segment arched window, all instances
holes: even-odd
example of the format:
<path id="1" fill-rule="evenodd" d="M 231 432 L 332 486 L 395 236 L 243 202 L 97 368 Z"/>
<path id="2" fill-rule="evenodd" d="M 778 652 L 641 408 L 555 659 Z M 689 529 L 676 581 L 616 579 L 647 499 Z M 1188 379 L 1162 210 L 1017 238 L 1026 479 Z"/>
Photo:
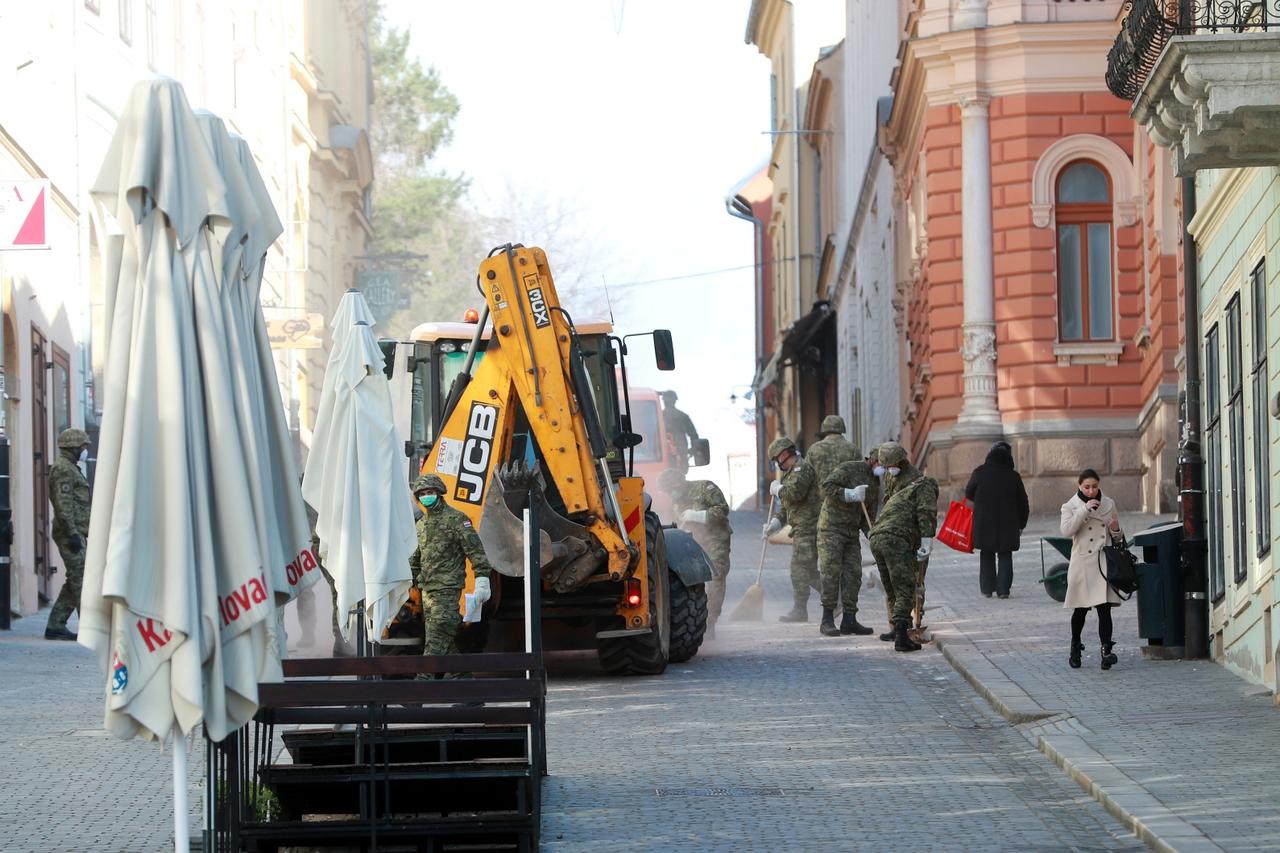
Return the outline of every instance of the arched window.
<path id="1" fill-rule="evenodd" d="M 1055 206 L 1057 238 L 1059 340 L 1064 341 L 1109 341 L 1114 339 L 1114 314 L 1112 252 L 1112 218 L 1111 187 L 1106 173 L 1094 162 L 1081 160 L 1069 164 L 1061 172 L 1056 183 Z"/>

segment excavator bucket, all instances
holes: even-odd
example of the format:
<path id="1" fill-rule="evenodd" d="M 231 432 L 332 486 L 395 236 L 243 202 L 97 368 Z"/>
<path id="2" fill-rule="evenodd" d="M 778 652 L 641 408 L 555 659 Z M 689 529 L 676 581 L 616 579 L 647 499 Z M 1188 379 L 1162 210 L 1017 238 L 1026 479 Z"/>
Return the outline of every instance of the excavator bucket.
<path id="1" fill-rule="evenodd" d="M 519 461 L 499 467 L 486 496 L 480 528 L 480 536 L 491 562 L 500 573 L 515 577 L 523 576 L 522 519 L 520 515 L 526 505 L 536 504 L 539 522 L 541 573 L 559 590 L 573 589 L 584 579 L 597 570 L 601 561 L 591 548 L 592 537 L 588 530 L 559 514 L 546 501 L 539 473 Z"/>

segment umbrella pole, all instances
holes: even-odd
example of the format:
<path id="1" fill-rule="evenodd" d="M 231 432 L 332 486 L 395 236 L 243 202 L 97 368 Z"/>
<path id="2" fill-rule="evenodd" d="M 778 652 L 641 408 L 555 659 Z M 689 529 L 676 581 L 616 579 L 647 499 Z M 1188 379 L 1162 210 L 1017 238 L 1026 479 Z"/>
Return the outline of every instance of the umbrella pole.
<path id="1" fill-rule="evenodd" d="M 187 770 L 186 744 L 179 727 L 175 724 L 172 735 L 174 804 L 174 853 L 189 853 L 189 844 Z"/>

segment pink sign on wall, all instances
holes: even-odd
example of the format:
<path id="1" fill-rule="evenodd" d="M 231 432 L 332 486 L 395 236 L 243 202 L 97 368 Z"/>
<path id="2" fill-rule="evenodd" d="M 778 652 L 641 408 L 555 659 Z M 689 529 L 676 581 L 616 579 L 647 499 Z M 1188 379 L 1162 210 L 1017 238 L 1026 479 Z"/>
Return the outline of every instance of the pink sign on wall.
<path id="1" fill-rule="evenodd" d="M 49 180 L 30 180 L 8 181 L 0 180 L 0 250 L 47 249 L 46 204 L 50 189 Z"/>

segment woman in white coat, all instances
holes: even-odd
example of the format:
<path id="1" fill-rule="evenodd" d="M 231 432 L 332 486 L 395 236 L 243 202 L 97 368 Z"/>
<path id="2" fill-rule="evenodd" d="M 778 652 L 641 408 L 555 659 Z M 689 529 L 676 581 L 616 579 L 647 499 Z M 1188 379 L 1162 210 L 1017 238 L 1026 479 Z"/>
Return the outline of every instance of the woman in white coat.
<path id="1" fill-rule="evenodd" d="M 1115 502 L 1101 493 L 1099 475 L 1092 468 L 1080 472 L 1077 493 L 1061 507 L 1061 534 L 1072 538 L 1067 590 L 1064 607 L 1072 610 L 1072 641 L 1069 664 L 1073 668 L 1080 668 L 1082 648 L 1081 635 L 1089 609 L 1096 607 L 1101 645 L 1101 668 L 1106 671 L 1119 660 L 1113 651 L 1111 608 L 1119 604 L 1120 599 L 1100 571 L 1100 554 L 1103 546 L 1124 541 Z"/>

